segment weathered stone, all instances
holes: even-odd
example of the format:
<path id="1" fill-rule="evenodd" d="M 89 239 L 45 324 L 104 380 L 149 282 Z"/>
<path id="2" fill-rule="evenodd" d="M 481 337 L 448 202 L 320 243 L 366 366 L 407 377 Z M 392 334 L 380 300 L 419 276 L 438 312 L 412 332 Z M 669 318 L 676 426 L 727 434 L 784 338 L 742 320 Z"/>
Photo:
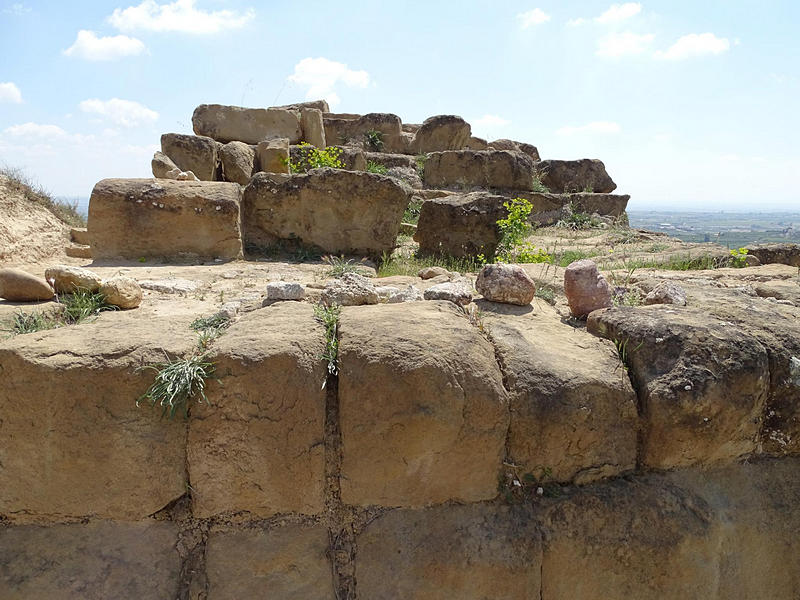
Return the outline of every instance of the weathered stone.
<path id="1" fill-rule="evenodd" d="M 455 150 L 462 150 L 471 138 L 471 126 L 460 117 L 453 115 L 438 115 L 426 119 L 416 133 L 413 142 L 413 149 L 415 154 Z"/>
<path id="2" fill-rule="evenodd" d="M 266 287 L 267 297 L 267 301 L 280 300 L 302 300 L 306 294 L 304 288 L 301 283 L 293 282 L 278 281 L 268 283 Z"/>
<path id="3" fill-rule="evenodd" d="M 112 328 L 104 320 L 18 336 L 0 343 L 0 414 L 4 415 L 0 421 L 0 465 L 0 513 L 15 522 L 72 519 L 86 516 L 124 520 L 145 519 L 185 493 L 185 422 L 159 418 L 159 410 L 134 404 L 153 382 L 153 372 L 138 367 L 163 362 L 166 355 L 179 355 L 193 348 L 196 338 L 185 324 L 161 319 L 136 320 L 136 313 L 114 313 Z"/>
<path id="4" fill-rule="evenodd" d="M 375 288 L 371 281 L 365 277 L 356 273 L 345 273 L 342 277 L 330 280 L 326 285 L 322 293 L 322 302 L 329 306 L 337 305 L 346 306 L 355 306 L 373 304 L 379 303 L 379 297 Z"/>
<path id="5" fill-rule="evenodd" d="M 522 152 L 528 155 L 532 160 L 536 162 L 540 161 L 539 153 L 537 148 L 530 144 L 515 141 L 507 139 L 499 139 L 488 143 L 487 148 L 491 149 L 512 151 L 515 152 Z"/>
<path id="6" fill-rule="evenodd" d="M 382 152 L 364 152 L 364 157 L 366 161 L 379 164 L 387 168 L 402 167 L 416 169 L 416 157 L 405 154 L 394 154 Z"/>
<path id="7" fill-rule="evenodd" d="M 420 252 L 430 254 L 444 254 L 452 256 L 464 256 L 482 254 L 488 257 L 493 256 L 500 239 L 497 220 L 506 216 L 507 212 L 503 205 L 507 198 L 484 192 L 452 195 L 427 201 L 423 203 L 414 240 L 418 242 Z"/>
<path id="8" fill-rule="evenodd" d="M 677 284 L 667 281 L 662 281 L 651 291 L 644 297 L 644 304 L 648 305 L 653 304 L 671 304 L 679 306 L 686 306 L 686 292 Z"/>
<path id="9" fill-rule="evenodd" d="M 406 167 L 390 167 L 387 171 L 386 175 L 401 180 L 415 190 L 419 190 L 424 186 L 416 168 Z"/>
<path id="10" fill-rule="evenodd" d="M 326 148 L 326 143 L 325 132 L 323 122 L 322 111 L 315 108 L 303 108 L 300 110 L 301 118 L 301 124 L 303 132 L 303 137 L 304 141 L 318 148 Z"/>
<path id="11" fill-rule="evenodd" d="M 201 181 L 191 170 L 187 171 L 182 171 L 176 167 L 165 174 L 164 178 L 179 181 Z"/>
<path id="12" fill-rule="evenodd" d="M 64 252 L 68 257 L 89 259 L 92 258 L 91 247 L 87 245 L 72 244 L 65 247 Z"/>
<path id="13" fill-rule="evenodd" d="M 99 288 L 99 292 L 103 295 L 107 303 L 122 309 L 132 309 L 138 307 L 141 303 L 143 295 L 142 290 L 138 283 L 130 277 L 116 276 L 102 282 Z"/>
<path id="14" fill-rule="evenodd" d="M 246 244 L 263 247 L 274 245 L 280 240 L 297 240 L 304 244 L 317 246 L 324 251 L 339 254 L 379 255 L 393 248 L 403 214 L 408 202 L 410 189 L 391 178 L 370 173 L 323 168 L 294 176 L 284 182 L 273 182 L 263 174 L 256 174 L 244 191 L 242 219 Z"/>
<path id="15" fill-rule="evenodd" d="M 769 390 L 769 375 L 767 351 L 755 338 L 733 324 L 708 316 L 706 310 L 677 309 L 667 305 L 654 305 L 649 307 L 608 309 L 591 313 L 587 326 L 590 332 L 615 341 L 630 373 L 641 406 L 642 426 L 639 461 L 645 466 L 664 469 L 733 460 L 755 450 L 761 422 L 761 416 Z"/>
<path id="16" fill-rule="evenodd" d="M 152 521 L 138 523 L 96 522 L 47 526 L 23 526 L 0 529 L 0 595 L 4 600 L 47 599 L 70 600 L 97 600 L 139 598 L 176 598 L 178 593 L 181 571 L 181 561 L 176 547 L 178 539 L 177 527 L 173 523 Z"/>
<path id="17" fill-rule="evenodd" d="M 339 352 L 340 361 L 339 398 L 343 454 L 341 473 L 342 500 L 349 505 L 418 506 L 451 500 L 470 502 L 493 498 L 496 494 L 498 472 L 503 455 L 508 418 L 506 396 L 492 347 L 463 315 L 461 309 L 445 302 L 413 302 L 409 304 L 346 308 L 341 312 Z"/>
<path id="18" fill-rule="evenodd" d="M 373 600 L 395 600 L 401 598 L 423 600 L 455 598 L 462 600 L 480 600 L 491 598 L 510 600 L 527 600 L 540 597 L 542 549 L 541 535 L 536 525 L 520 507 L 480 505 L 447 506 L 416 510 L 395 510 L 374 520 L 358 538 L 358 550 L 356 572 L 359 593 Z"/>
<path id="19" fill-rule="evenodd" d="M 45 279 L 50 282 L 57 293 L 72 293 L 78 290 L 90 292 L 96 292 L 99 288 L 102 282 L 102 278 L 97 274 L 85 268 L 72 266 L 60 265 L 46 269 L 45 274 Z"/>
<path id="20" fill-rule="evenodd" d="M 277 108 L 262 109 L 258 108 L 247 108 L 214 104 L 202 104 L 195 109 L 192 119 L 194 132 L 198 135 L 207 136 L 223 143 L 239 141 L 249 144 L 257 144 L 263 140 L 271 138 L 288 138 L 290 143 L 298 143 L 302 138 L 302 130 L 299 111 Z"/>
<path id="21" fill-rule="evenodd" d="M 541 160 L 537 147 L 531 144 L 522 142 L 516 142 L 522 152 L 528 155 L 533 161 L 538 162 Z"/>
<path id="22" fill-rule="evenodd" d="M 450 281 L 436 284 L 428 288 L 424 292 L 424 300 L 445 300 L 460 306 L 464 306 L 468 304 L 472 301 L 472 292 L 466 283 L 459 281 Z"/>
<path id="23" fill-rule="evenodd" d="M 438 266 L 433 266 L 429 267 L 426 267 L 420 270 L 417 274 L 417 276 L 424 280 L 432 279 L 433 278 L 442 275 L 450 277 L 450 272 L 446 269 L 442 267 Z"/>
<path id="24" fill-rule="evenodd" d="M 463 148 L 472 150 L 481 151 L 489 149 L 489 145 L 485 139 L 471 136 Z"/>
<path id="25" fill-rule="evenodd" d="M 89 245 L 90 243 L 87 229 L 84 227 L 71 227 L 70 230 L 70 240 L 75 243 L 83 245 Z"/>
<path id="26" fill-rule="evenodd" d="M 319 100 L 300 102 L 287 105 L 271 107 L 272 108 L 291 110 L 314 109 L 320 110 L 321 112 L 326 113 L 331 112 L 327 101 L 323 99 Z"/>
<path id="27" fill-rule="evenodd" d="M 364 115 L 337 115 L 329 113 L 323 115 L 325 137 L 328 145 L 361 145 L 367 150 L 393 152 L 402 152 L 406 150 L 403 138 L 400 119 L 397 115 L 385 113 L 372 113 Z M 367 136 L 368 132 L 376 132 L 379 136 L 382 143 L 382 148 L 372 147 L 368 144 Z"/>
<path id="28" fill-rule="evenodd" d="M 176 164 L 167 155 L 160 151 L 156 151 L 152 160 L 151 165 L 153 176 L 157 178 L 168 178 L 166 174 L 174 169 L 178 168 Z"/>
<path id="29" fill-rule="evenodd" d="M 533 185 L 533 177 L 535 169 L 533 160 L 524 153 L 495 150 L 478 151 L 470 150 L 436 152 L 429 154 L 425 162 L 423 180 L 426 186 L 459 189 L 493 188 L 498 189 L 531 190 Z"/>
<path id="30" fill-rule="evenodd" d="M 583 318 L 596 309 L 612 307 L 612 291 L 611 287 L 599 271 L 595 262 L 590 259 L 584 259 L 572 262 L 566 269 L 564 275 L 564 287 L 571 313 L 574 317 Z"/>
<path id="31" fill-rule="evenodd" d="M 239 184 L 216 182 L 183 182 L 148 179 L 105 179 L 95 185 L 89 205 L 89 230 L 94 258 L 190 257 L 238 258 L 242 256 L 242 244 L 239 226 L 239 206 L 241 191 Z"/>
<path id="32" fill-rule="evenodd" d="M 211 357 L 219 383 L 210 380 L 207 391 L 211 405 L 198 405 L 193 409 L 188 438 L 188 471 L 193 491 L 193 514 L 201 518 L 243 510 L 254 517 L 268 517 L 278 513 L 318 514 L 323 508 L 324 467 L 323 444 L 325 408 L 325 393 L 322 387 L 326 374 L 326 364 L 321 359 L 325 343 L 325 329 L 314 319 L 312 306 L 303 303 L 283 302 L 247 314 L 234 323 L 216 343 Z"/>
<path id="33" fill-rule="evenodd" d="M 182 171 L 190 171 L 199 179 L 205 181 L 213 181 L 217 179 L 217 174 L 219 161 L 218 152 L 218 145 L 211 137 L 196 136 L 173 133 L 166 133 L 161 136 L 161 150 Z"/>
<path id="34" fill-rule="evenodd" d="M 631 471 L 636 465 L 638 420 L 635 396 L 626 372 L 620 364 L 613 344 L 563 323 L 557 312 L 547 305 L 538 306 L 536 312 L 518 316 L 506 314 L 496 305 L 483 304 L 481 308 L 502 364 L 510 397 L 511 420 L 507 445 L 510 462 L 519 466 L 519 478 L 528 473 L 539 479 L 582 483 Z"/>
<path id="35" fill-rule="evenodd" d="M 575 211 L 590 214 L 597 214 L 602 216 L 619 217 L 626 213 L 625 212 L 630 196 L 626 195 L 599 193 L 578 192 L 565 195 L 565 204 L 571 205 Z"/>
<path id="36" fill-rule="evenodd" d="M 141 288 L 163 293 L 170 294 L 186 294 L 194 291 L 202 286 L 202 281 L 191 280 L 180 278 L 168 278 L 170 279 L 146 280 L 142 280 L 138 282 Z"/>
<path id="37" fill-rule="evenodd" d="M 327 555 L 328 547 L 328 532 L 324 526 L 284 525 L 264 531 L 259 529 L 227 532 L 214 532 L 209 535 L 206 553 L 206 568 L 208 580 L 208 597 L 217 600 L 239 600 L 261 598 L 293 598 L 305 600 L 331 600 L 334 596 L 331 568 Z"/>
<path id="38" fill-rule="evenodd" d="M 595 159 L 582 159 L 578 160 L 545 160 L 538 163 L 537 168 L 541 175 L 541 182 L 553 192 L 559 193 L 564 192 L 568 193 L 579 192 L 609 193 L 614 191 L 617 186 L 609 176 L 602 161 Z"/>
<path id="39" fill-rule="evenodd" d="M 486 300 L 496 302 L 514 304 L 523 306 L 531 303 L 535 293 L 535 283 L 519 265 L 506 264 L 490 264 L 483 267 L 477 276 L 476 289 Z"/>
<path id="40" fill-rule="evenodd" d="M 245 186 L 249 181 L 254 171 L 255 155 L 255 151 L 252 146 L 244 143 L 234 141 L 223 145 L 219 151 L 222 167 L 223 175 L 226 181 L 238 183 Z"/>
<path id="41" fill-rule="evenodd" d="M 257 148 L 258 166 L 260 171 L 272 173 L 290 173 L 289 159 L 290 157 L 289 150 L 289 140 L 286 138 L 276 138 L 258 142 Z"/>
<path id="42" fill-rule="evenodd" d="M 421 124 L 402 123 L 401 127 L 403 132 L 406 133 L 414 134 L 421 128 Z"/>
<path id="43" fill-rule="evenodd" d="M 390 304 L 408 302 L 415 302 L 424 300 L 423 292 L 413 285 L 409 285 L 404 289 L 390 292 L 386 299 L 386 303 Z"/>
<path id="44" fill-rule="evenodd" d="M 758 258 L 761 264 L 772 264 L 777 263 L 784 264 L 800 268 L 800 245 L 792 243 L 778 243 L 776 244 L 766 244 L 750 245 L 745 248 L 748 250 L 748 255 L 752 255 Z"/>
<path id="45" fill-rule="evenodd" d="M 46 280 L 40 278 L 16 269 L 4 268 L 0 270 L 0 298 L 14 302 L 26 302 L 50 300 L 54 295 L 53 289 Z"/>

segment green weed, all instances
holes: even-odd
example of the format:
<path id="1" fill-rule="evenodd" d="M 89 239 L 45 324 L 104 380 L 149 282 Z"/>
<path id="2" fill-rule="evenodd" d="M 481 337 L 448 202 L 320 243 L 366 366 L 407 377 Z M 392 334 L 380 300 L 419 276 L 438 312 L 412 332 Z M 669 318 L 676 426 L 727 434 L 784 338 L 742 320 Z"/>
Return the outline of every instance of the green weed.
<path id="1" fill-rule="evenodd" d="M 382 152 L 384 147 L 383 134 L 382 132 L 372 129 L 374 130 L 368 130 L 364 135 L 367 147 L 369 149 L 376 152 Z"/>
<path id="2" fill-rule="evenodd" d="M 338 375 L 339 368 L 338 363 L 338 351 L 339 347 L 338 332 L 338 325 L 341 308 L 338 304 L 328 307 L 317 305 L 314 310 L 314 317 L 325 327 L 325 335 L 326 343 L 325 350 L 321 358 L 327 362 L 327 373 L 333 376 Z M 323 389 L 326 382 L 323 382 Z"/>
<path id="3" fill-rule="evenodd" d="M 387 167 L 382 164 L 375 161 L 369 160 L 366 165 L 366 170 L 367 172 L 385 175 L 388 173 Z"/>
<path id="4" fill-rule="evenodd" d="M 162 410 L 162 418 L 167 415 L 171 420 L 179 410 L 183 413 L 184 419 L 188 417 L 191 402 L 208 402 L 205 392 L 205 381 L 214 374 L 214 365 L 205 359 L 203 355 L 195 355 L 184 359 L 180 358 L 156 365 L 149 365 L 141 368 L 156 371 L 156 376 L 152 385 L 136 402 L 137 408 L 143 401 L 153 407 L 160 406 Z"/>

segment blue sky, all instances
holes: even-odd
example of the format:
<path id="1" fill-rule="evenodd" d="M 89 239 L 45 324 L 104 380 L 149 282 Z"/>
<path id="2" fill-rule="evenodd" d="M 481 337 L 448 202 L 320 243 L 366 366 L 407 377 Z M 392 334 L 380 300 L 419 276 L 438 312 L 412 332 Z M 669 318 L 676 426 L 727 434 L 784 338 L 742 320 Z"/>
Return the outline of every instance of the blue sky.
<path id="1" fill-rule="evenodd" d="M 800 60 L 800 1 L 672 0 L 612 3 L 607 0 L 510 2 L 473 1 L 315 2 L 214 0 L 0 1 L 0 164 L 20 168 L 56 195 L 88 197 L 95 182 L 106 177 L 149 177 L 149 162 L 163 132 L 191 132 L 191 111 L 202 102 L 260 107 L 326 96 L 337 112 L 393 112 L 409 123 L 437 114 L 459 114 L 472 124 L 474 134 L 491 139 L 506 137 L 536 144 L 543 158 L 602 158 L 621 192 L 631 194 L 630 209 L 799 210 Z"/>

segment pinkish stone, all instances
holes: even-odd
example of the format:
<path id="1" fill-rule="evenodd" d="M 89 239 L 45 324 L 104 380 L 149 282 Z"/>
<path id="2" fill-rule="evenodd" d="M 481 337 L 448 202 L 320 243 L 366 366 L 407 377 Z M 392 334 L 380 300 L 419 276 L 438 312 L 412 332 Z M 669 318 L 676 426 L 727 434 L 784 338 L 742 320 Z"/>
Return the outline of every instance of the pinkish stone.
<path id="1" fill-rule="evenodd" d="M 587 259 L 572 262 L 566 269 L 564 279 L 565 292 L 572 315 L 578 318 L 583 318 L 596 309 L 612 307 L 612 288 L 600 273 L 594 261 Z"/>

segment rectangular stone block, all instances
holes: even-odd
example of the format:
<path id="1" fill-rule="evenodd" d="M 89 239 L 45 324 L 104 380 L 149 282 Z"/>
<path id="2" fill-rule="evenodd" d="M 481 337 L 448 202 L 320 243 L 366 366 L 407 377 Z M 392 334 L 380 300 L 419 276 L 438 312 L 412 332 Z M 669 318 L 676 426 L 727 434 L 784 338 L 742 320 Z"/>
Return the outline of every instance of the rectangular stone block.
<path id="1" fill-rule="evenodd" d="M 203 104 L 196 108 L 192 116 L 193 129 L 197 135 L 206 136 L 223 143 L 238 141 L 257 145 L 260 141 L 270 138 L 288 138 L 292 144 L 302 140 L 302 130 L 299 111 L 280 108 L 247 108 L 214 104 Z"/>
<path id="2" fill-rule="evenodd" d="M 27 525 L 0 529 L 0 597 L 4 600 L 86 600 L 135 599 L 172 600 L 178 596 L 181 564 L 176 545 L 179 538 L 175 524 L 164 522 L 121 523 L 97 521 L 86 524 L 55 525 L 48 527 Z"/>
<path id="3" fill-rule="evenodd" d="M 240 207 L 241 187 L 237 183 L 177 181 L 158 179 L 104 179 L 95 186 L 89 204 L 88 226 L 93 258 L 112 258 L 137 259 L 141 257 L 178 258 L 216 258 L 233 259 L 242 257 L 242 243 L 240 229 Z"/>
<path id="4" fill-rule="evenodd" d="M 290 173 L 289 158 L 289 140 L 286 138 L 274 138 L 269 140 L 265 140 L 258 143 L 256 152 L 258 160 L 258 167 L 260 171 L 272 173 Z"/>
<path id="5" fill-rule="evenodd" d="M 318 148 L 326 148 L 325 130 L 324 129 L 322 111 L 314 108 L 301 108 L 300 110 L 304 141 Z"/>
<path id="6" fill-rule="evenodd" d="M 237 600 L 263 598 L 317 600 L 331 600 L 335 597 L 330 563 L 328 557 L 328 531 L 324 526 L 318 525 L 309 526 L 290 524 L 266 530 L 254 529 L 225 532 L 213 532 L 209 534 L 206 553 L 206 566 L 209 589 L 209 598 L 215 600 Z"/>
<path id="7" fill-rule="evenodd" d="M 218 153 L 218 143 L 209 137 L 188 135 L 173 133 L 166 133 L 161 136 L 161 151 L 182 171 L 192 171 L 197 178 L 202 181 L 213 181 L 217 179 L 218 167 L 220 161 Z"/>
<path id="8" fill-rule="evenodd" d="M 318 514 L 323 510 L 325 391 L 321 388 L 326 376 L 326 365 L 321 358 L 325 343 L 325 329 L 314 319 L 312 306 L 304 303 L 284 302 L 248 314 L 235 323 L 215 344 L 215 351 L 210 358 L 216 365 L 217 381 L 209 382 L 208 395 L 211 404 L 197 406 L 190 421 L 188 443 L 188 467 L 192 490 L 194 516 L 201 517 L 243 511 L 259 517 L 268 517 L 278 513 Z"/>
<path id="9" fill-rule="evenodd" d="M 504 451 L 508 419 L 507 399 L 492 345 L 473 327 L 454 304 L 442 301 L 343 308 L 340 323 L 340 356 L 339 401 L 343 453 L 341 486 L 343 502 L 351 505 L 418 506 L 447 501 L 473 502 L 493 498 L 497 493 L 497 480 Z"/>
<path id="10" fill-rule="evenodd" d="M 196 342 L 185 323 L 177 325 L 164 320 L 138 319 L 131 313 L 114 314 L 114 326 L 99 322 L 16 336 L 0 343 L 0 440 L 0 513 L 15 521 L 45 521 L 89 516 L 118 519 L 144 519 L 186 492 L 185 467 L 185 423 L 180 420 L 160 419 L 160 412 L 144 406 L 137 408 L 135 402 L 153 381 L 153 372 L 136 368 L 164 361 L 165 352 L 180 353 L 188 351 Z"/>
<path id="11" fill-rule="evenodd" d="M 363 148 L 368 151 L 382 151 L 403 153 L 407 151 L 407 143 L 402 134 L 401 120 L 397 115 L 386 113 L 371 113 L 363 115 L 324 113 L 323 120 L 326 143 L 330 145 L 358 145 L 363 144 Z M 381 148 L 370 145 L 367 135 L 370 131 L 379 133 L 382 143 Z"/>
<path id="12" fill-rule="evenodd" d="M 423 179 L 426 187 L 466 190 L 482 188 L 524 190 L 532 190 L 535 169 L 533 160 L 527 155 L 521 152 L 513 152 L 502 150 L 460 150 L 429 153 L 425 162 Z"/>

